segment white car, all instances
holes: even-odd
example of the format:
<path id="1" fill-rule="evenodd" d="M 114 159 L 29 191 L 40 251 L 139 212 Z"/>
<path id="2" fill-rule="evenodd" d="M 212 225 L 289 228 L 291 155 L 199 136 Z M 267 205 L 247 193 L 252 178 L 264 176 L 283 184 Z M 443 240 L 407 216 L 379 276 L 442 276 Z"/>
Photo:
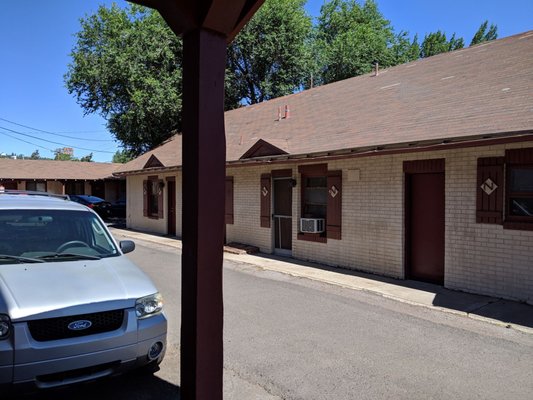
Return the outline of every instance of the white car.
<path id="1" fill-rule="evenodd" d="M 0 191 L 0 395 L 4 388 L 50 388 L 100 378 L 136 368 L 155 370 L 164 357 L 166 345 L 167 324 L 161 296 L 149 278 L 123 254 L 135 249 L 133 241 L 116 242 L 96 213 L 84 206 L 68 200 L 68 196 L 59 197 L 40 193 L 8 191 Z"/>

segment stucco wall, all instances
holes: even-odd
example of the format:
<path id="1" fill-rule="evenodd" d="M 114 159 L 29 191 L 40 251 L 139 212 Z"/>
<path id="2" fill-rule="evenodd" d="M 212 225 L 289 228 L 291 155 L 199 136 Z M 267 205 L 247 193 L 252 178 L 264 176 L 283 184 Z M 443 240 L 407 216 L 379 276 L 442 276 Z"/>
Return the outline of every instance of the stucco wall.
<path id="1" fill-rule="evenodd" d="M 133 176 L 128 176 L 126 185 L 127 199 L 126 222 L 127 227 L 132 229 L 163 234 L 167 234 L 168 230 L 168 197 L 166 184 L 163 193 L 163 199 L 164 209 L 163 218 L 149 218 L 143 216 L 143 180 L 147 179 L 147 175 L 135 175 Z M 176 181 L 176 235 L 181 237 L 181 173 L 176 172 L 174 173 L 157 174 L 151 173 L 150 176 L 157 175 L 159 179 L 165 180 L 169 177 L 175 177 Z"/>

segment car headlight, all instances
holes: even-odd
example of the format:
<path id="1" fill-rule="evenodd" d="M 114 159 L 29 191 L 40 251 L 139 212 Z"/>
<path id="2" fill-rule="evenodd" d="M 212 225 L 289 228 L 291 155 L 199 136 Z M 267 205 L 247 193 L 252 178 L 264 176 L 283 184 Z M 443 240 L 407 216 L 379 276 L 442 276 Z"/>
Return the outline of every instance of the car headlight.
<path id="1" fill-rule="evenodd" d="M 135 304 L 136 314 L 138 318 L 145 318 L 157 314 L 161 312 L 163 308 L 163 299 L 161 293 L 156 293 L 154 294 L 137 299 Z"/>
<path id="2" fill-rule="evenodd" d="M 11 322 L 10 317 L 6 315 L 0 314 L 0 340 L 8 338 L 10 334 L 11 330 Z"/>

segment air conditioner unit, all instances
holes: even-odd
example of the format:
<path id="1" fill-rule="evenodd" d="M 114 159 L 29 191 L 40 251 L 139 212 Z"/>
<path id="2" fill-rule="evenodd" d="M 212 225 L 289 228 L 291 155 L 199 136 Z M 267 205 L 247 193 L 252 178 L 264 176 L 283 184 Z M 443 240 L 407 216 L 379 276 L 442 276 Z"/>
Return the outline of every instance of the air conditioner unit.
<path id="1" fill-rule="evenodd" d="M 319 233 L 324 232 L 325 228 L 325 219 L 321 218 L 301 218 L 300 221 L 300 231 L 306 233 Z"/>

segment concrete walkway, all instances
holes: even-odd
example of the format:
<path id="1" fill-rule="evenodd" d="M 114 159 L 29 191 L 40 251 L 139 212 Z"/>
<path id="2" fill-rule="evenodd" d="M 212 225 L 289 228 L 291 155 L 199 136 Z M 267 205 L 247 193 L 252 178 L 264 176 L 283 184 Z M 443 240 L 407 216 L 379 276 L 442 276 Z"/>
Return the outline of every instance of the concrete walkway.
<path id="1" fill-rule="evenodd" d="M 414 305 L 420 306 L 479 320 L 528 333 L 533 335 L 533 305 L 506 300 L 445 289 L 441 286 L 420 282 L 405 280 L 400 280 L 312 263 L 289 258 L 263 254 L 236 254 L 226 251 L 223 258 L 236 262 L 252 265 L 258 268 L 322 282 L 350 289 L 370 292 L 388 298 Z M 140 240 L 173 247 L 181 250 L 182 243 L 179 239 L 109 226 L 113 235 L 133 240 Z"/>

